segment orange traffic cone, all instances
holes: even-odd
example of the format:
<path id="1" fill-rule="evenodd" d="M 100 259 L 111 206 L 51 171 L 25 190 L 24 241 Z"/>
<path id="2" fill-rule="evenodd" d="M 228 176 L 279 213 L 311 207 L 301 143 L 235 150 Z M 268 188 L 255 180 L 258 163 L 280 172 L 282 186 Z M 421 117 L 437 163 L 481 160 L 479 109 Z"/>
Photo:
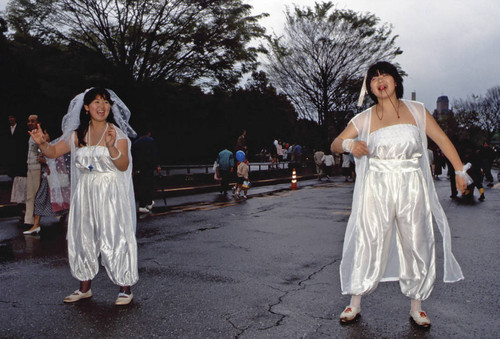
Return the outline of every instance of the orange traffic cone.
<path id="1" fill-rule="evenodd" d="M 298 188 L 297 183 L 296 171 L 294 167 L 292 174 L 291 189 L 294 190 Z"/>

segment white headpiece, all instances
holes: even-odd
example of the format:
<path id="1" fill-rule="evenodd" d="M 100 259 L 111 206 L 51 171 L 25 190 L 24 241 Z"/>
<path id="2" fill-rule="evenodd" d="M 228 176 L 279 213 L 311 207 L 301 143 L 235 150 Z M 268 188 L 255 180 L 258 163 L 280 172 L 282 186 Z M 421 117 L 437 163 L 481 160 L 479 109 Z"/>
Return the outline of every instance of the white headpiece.
<path id="1" fill-rule="evenodd" d="M 109 89 L 105 89 L 110 93 L 110 98 L 114 103 L 111 108 L 113 113 L 114 119 L 119 128 L 126 134 L 131 137 L 135 137 L 137 134 L 133 129 L 128 122 L 131 116 L 131 112 L 122 100 L 117 96 L 115 92 Z M 62 120 L 62 130 L 64 134 L 75 131 L 80 124 L 80 113 L 84 103 L 84 97 L 87 92 L 94 88 L 90 88 L 79 94 L 73 98 L 69 105 L 67 113 Z"/>
<path id="2" fill-rule="evenodd" d="M 367 72 L 364 77 L 363 83 L 362 86 L 359 97 L 357 106 L 360 107 L 363 105 L 364 98 L 367 93 L 368 95 L 366 82 L 367 78 Z"/>
<path id="3" fill-rule="evenodd" d="M 51 192 L 50 196 L 52 204 L 61 208 L 68 208 L 71 196 L 75 190 L 76 184 L 78 180 L 79 172 L 75 164 L 75 147 L 74 139 L 75 135 L 74 131 L 79 128 L 81 110 L 84 104 L 84 96 L 92 87 L 74 97 L 69 104 L 68 110 L 62 121 L 62 136 L 52 141 L 51 144 L 56 144 L 63 140 L 69 144 L 71 152 L 71 156 L 69 160 L 71 169 L 69 175 L 63 165 L 66 161 L 61 157 L 56 159 L 48 159 L 47 163 L 50 169 L 51 174 L 50 187 Z M 125 139 L 126 135 L 134 138 L 137 134 L 128 123 L 131 113 L 127 106 L 123 102 L 112 90 L 106 89 L 110 93 L 110 98 L 113 103 L 111 107 L 115 121 L 121 132 L 117 133 L 117 137 Z M 119 172 L 128 177 L 130 201 L 134 201 L 131 180 L 131 164 L 125 172 Z M 130 140 L 129 142 L 128 155 L 130 160 L 132 159 L 130 149 Z M 135 211 L 135 207 L 131 206 L 132 210 Z M 55 162 L 59 160 L 59 166 Z M 68 176 L 72 179 L 68 180 Z"/>

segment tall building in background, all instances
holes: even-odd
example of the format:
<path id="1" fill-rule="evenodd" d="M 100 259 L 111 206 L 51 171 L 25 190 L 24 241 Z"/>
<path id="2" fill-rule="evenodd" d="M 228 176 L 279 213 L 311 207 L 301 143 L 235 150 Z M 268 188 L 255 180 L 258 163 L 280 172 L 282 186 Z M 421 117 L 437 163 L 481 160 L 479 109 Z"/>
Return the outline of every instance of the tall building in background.
<path id="1" fill-rule="evenodd" d="M 441 120 L 448 117 L 453 116 L 453 112 L 449 108 L 449 100 L 447 96 L 439 96 L 436 103 L 436 109 L 435 109 L 433 114 L 434 116 L 437 120 Z"/>

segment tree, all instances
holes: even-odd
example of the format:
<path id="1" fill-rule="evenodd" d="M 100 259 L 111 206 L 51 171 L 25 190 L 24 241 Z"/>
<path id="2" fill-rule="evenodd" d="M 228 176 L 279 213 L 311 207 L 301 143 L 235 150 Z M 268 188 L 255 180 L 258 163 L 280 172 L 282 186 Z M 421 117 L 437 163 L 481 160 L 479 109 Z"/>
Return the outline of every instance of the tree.
<path id="1" fill-rule="evenodd" d="M 485 96 L 473 95 L 465 99 L 459 99 L 454 102 L 454 108 L 457 113 L 456 115 L 459 126 L 469 131 L 474 131 L 479 128 L 484 133 L 487 140 L 490 141 L 496 133 L 500 133 L 500 85 L 487 90 Z"/>
<path id="2" fill-rule="evenodd" d="M 256 68 L 258 53 L 263 51 L 263 47 L 249 47 L 248 43 L 255 38 L 262 37 L 266 31 L 256 22 L 266 14 L 250 16 L 251 7 L 240 0 L 56 0 L 11 0 L 7 8 L 8 20 L 17 35 L 34 37 L 41 41 L 77 46 L 92 50 L 106 60 L 117 66 L 137 82 L 165 80 L 189 84 L 198 83 L 209 87 L 218 86 L 231 89 L 236 84 L 243 74 Z"/>
<path id="3" fill-rule="evenodd" d="M 315 3 L 313 8 L 302 9 L 295 7 L 293 11 L 287 10 L 284 36 L 269 38 L 269 61 L 267 67 L 272 82 L 279 90 L 283 91 L 294 104 L 302 117 L 315 120 L 322 126 L 330 129 L 329 133 L 332 138 L 345 124 L 346 116 L 355 111 L 355 104 L 367 66 L 379 60 L 391 60 L 402 52 L 395 44 L 396 36 L 392 36 L 392 26 L 387 24 L 379 25 L 379 19 L 372 14 L 336 9 L 331 2 Z"/>

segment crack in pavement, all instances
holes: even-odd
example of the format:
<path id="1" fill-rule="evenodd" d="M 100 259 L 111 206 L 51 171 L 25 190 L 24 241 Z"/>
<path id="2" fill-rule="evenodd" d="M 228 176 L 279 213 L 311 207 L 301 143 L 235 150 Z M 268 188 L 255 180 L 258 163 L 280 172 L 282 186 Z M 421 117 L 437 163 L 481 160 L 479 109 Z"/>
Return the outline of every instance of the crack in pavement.
<path id="1" fill-rule="evenodd" d="M 308 276 L 304 279 L 297 283 L 298 288 L 293 289 L 288 291 L 285 291 L 284 294 L 279 297 L 277 302 L 273 304 L 269 304 L 268 312 L 274 315 L 279 315 L 280 317 L 273 326 L 270 326 L 262 328 L 258 328 L 258 330 L 263 331 L 268 330 L 272 328 L 280 326 L 283 321 L 288 315 L 273 311 L 274 307 L 282 303 L 284 298 L 288 296 L 291 293 L 304 290 L 306 287 L 305 283 L 313 278 L 313 277 L 321 272 L 328 267 L 336 263 L 340 259 L 335 259 L 334 261 L 324 265 L 317 270 L 313 272 Z"/>
<path id="2" fill-rule="evenodd" d="M 249 326 L 243 327 L 245 328 L 240 328 L 234 324 L 231 320 L 231 317 L 241 312 L 237 312 L 237 313 L 231 315 L 231 314 L 225 317 L 225 321 L 229 323 L 232 327 L 238 331 L 238 332 L 234 337 L 234 338 L 238 338 L 242 335 L 243 335 L 245 331 L 249 328 Z"/>

